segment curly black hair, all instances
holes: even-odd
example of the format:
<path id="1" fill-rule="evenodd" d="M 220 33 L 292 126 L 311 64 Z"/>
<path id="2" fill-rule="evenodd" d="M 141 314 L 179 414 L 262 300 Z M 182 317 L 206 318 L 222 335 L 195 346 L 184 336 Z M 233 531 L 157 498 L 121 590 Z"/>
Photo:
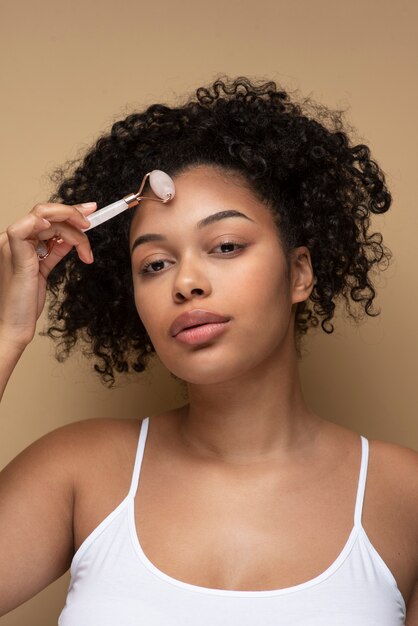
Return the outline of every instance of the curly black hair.
<path id="1" fill-rule="evenodd" d="M 320 324 L 325 333 L 333 333 L 333 318 L 337 299 L 344 298 L 348 315 L 357 321 L 366 315 L 379 315 L 372 307 L 376 293 L 370 275 L 373 270 L 386 268 L 392 253 L 382 242 L 382 234 L 369 231 L 371 213 L 383 213 L 389 209 L 392 199 L 386 185 L 384 173 L 370 155 L 370 149 L 364 144 L 350 145 L 350 128 L 343 122 L 343 111 L 332 111 L 308 98 L 297 99 L 271 81 L 264 82 L 241 77 L 234 79 L 220 77 L 207 87 L 201 87 L 180 106 L 154 104 L 115 123 L 80 160 L 68 164 L 51 174 L 57 189 L 49 201 L 73 204 L 96 200 L 99 208 L 134 191 L 145 172 L 160 168 L 172 176 L 196 165 L 212 165 L 241 175 L 253 191 L 272 211 L 286 255 L 296 246 L 308 246 L 315 276 L 314 288 L 308 300 L 297 305 L 295 323 L 296 346 L 300 357 L 300 339 L 310 327 Z M 90 266 L 80 260 L 74 248 L 50 273 L 47 284 L 49 295 L 48 311 L 49 327 L 43 334 L 57 340 L 56 357 L 60 362 L 65 359 L 77 342 L 81 341 L 84 355 L 95 360 L 94 367 L 107 387 L 114 386 L 116 372 L 143 371 L 155 350 L 137 312 L 134 299 L 129 246 L 129 231 L 134 211 L 125 212 L 88 233 L 95 260 Z"/>

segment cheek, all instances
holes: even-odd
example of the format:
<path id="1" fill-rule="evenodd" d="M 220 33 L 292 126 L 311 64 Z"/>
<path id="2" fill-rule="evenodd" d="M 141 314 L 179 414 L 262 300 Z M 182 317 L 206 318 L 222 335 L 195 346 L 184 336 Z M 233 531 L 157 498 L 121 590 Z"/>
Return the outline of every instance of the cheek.
<path id="1" fill-rule="evenodd" d="M 246 335 L 251 338 L 254 346 L 257 345 L 262 352 L 269 346 L 273 347 L 280 341 L 286 333 L 291 319 L 291 302 L 287 291 L 282 284 L 271 281 L 267 282 L 262 289 L 259 284 L 248 290 L 247 301 L 248 303 L 246 325 Z"/>
<path id="2" fill-rule="evenodd" d="M 142 322 L 147 330 L 148 331 L 149 320 L 151 319 L 150 313 L 149 298 L 146 298 L 145 295 L 138 285 L 138 278 L 136 275 L 136 270 L 132 268 L 132 275 L 134 295 L 135 306 L 139 316 Z"/>
<path id="3" fill-rule="evenodd" d="M 140 290 L 134 283 L 134 299 L 136 308 L 139 316 L 148 333 L 152 339 L 151 335 L 153 334 L 153 321 L 155 324 L 155 313 L 153 316 L 153 307 L 150 298 L 147 298 L 143 292 L 143 290 Z"/>
<path id="4" fill-rule="evenodd" d="M 288 333 L 292 317 L 292 305 L 289 281 L 285 263 L 280 259 L 276 259 L 273 254 L 260 259 L 259 263 L 253 265 L 251 271 L 241 275 L 241 278 L 237 277 L 237 286 L 230 289 L 230 297 L 236 297 L 235 309 L 239 322 L 239 340 L 242 344 L 242 351 L 247 353 L 249 359 L 254 363 L 264 358 L 282 342 Z"/>
<path id="5" fill-rule="evenodd" d="M 289 285 L 285 263 L 274 249 L 250 259 L 246 262 L 237 264 L 233 276 L 228 272 L 220 275 L 220 281 L 223 281 L 223 289 L 229 298 L 235 298 L 244 305 L 258 317 L 277 317 L 283 309 L 290 301 Z"/>
<path id="6" fill-rule="evenodd" d="M 157 352 L 159 352 L 160 348 L 168 338 L 168 325 L 173 315 L 173 311 L 169 311 L 171 302 L 170 297 L 171 293 L 169 285 L 161 289 L 162 281 L 158 280 L 159 286 L 157 283 L 150 285 L 134 285 L 134 299 L 136 308 L 138 315 L 148 334 Z M 174 317 L 176 313 L 174 310 Z"/>

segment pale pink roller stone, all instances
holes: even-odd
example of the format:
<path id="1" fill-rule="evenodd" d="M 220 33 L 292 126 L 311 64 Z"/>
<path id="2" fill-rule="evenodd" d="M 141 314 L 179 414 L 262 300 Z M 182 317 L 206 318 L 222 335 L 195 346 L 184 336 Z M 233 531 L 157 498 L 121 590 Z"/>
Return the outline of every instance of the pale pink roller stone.
<path id="1" fill-rule="evenodd" d="M 150 173 L 149 180 L 150 186 L 154 193 L 160 198 L 164 200 L 171 195 L 171 199 L 175 196 L 175 188 L 174 183 L 170 176 L 163 171 L 159 170 L 154 170 Z"/>

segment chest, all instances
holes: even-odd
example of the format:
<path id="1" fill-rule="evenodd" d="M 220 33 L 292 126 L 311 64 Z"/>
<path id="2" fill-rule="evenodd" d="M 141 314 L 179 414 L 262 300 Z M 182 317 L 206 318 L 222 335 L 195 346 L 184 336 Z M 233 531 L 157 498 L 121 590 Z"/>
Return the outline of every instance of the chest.
<path id="1" fill-rule="evenodd" d="M 144 457 L 138 489 L 135 499 L 135 521 L 138 538 L 145 555 L 162 572 L 180 581 L 205 587 L 238 590 L 265 590 L 287 588 L 310 580 L 321 574 L 331 566 L 345 546 L 353 526 L 358 479 L 359 463 L 343 463 L 330 471 L 325 467 L 309 475 L 303 467 L 283 471 L 280 467 L 229 471 L 219 467 L 181 460 L 169 455 L 161 456 L 150 454 Z M 379 471 L 370 462 L 362 518 L 363 525 L 372 543 L 393 574 L 407 603 L 414 584 L 415 570 L 410 548 L 411 537 L 400 529 L 398 508 L 379 482 Z M 107 477 L 103 473 L 95 478 L 97 499 L 93 511 L 91 505 L 92 486 L 79 494 L 75 522 L 76 548 L 126 495 L 117 476 Z"/>
<path id="2" fill-rule="evenodd" d="M 170 479 L 161 467 L 144 481 L 135 501 L 135 515 L 138 538 L 146 555 L 158 568 L 176 579 L 206 587 L 241 590 L 267 590 L 292 586 L 313 578 L 327 568 L 340 552 L 351 531 L 352 519 L 340 497 L 333 498 L 328 488 L 319 489 L 297 486 L 273 476 L 248 477 L 244 475 L 226 478 L 215 471 L 197 472 L 175 473 L 175 480 Z M 353 510 L 355 494 L 351 492 L 350 499 Z M 154 506 L 157 493 L 159 506 Z"/>

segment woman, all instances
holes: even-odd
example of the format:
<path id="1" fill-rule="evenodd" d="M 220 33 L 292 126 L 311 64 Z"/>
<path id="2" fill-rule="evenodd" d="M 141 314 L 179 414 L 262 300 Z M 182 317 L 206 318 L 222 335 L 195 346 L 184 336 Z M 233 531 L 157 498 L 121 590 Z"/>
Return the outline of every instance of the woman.
<path id="1" fill-rule="evenodd" d="M 31 342 L 48 288 L 51 294 L 48 335 L 59 340 L 63 359 L 80 340 L 105 384 L 112 386 L 115 372 L 143 371 L 152 352 L 188 387 L 189 402 L 177 409 L 140 420 L 94 419 L 74 423 L 47 434 L 12 461 L 1 473 L 0 552 L 0 614 L 10 611 L 71 568 L 71 582 L 60 626 L 202 624 L 345 626 L 394 626 L 418 620 L 417 589 L 418 454 L 409 448 L 367 438 L 315 415 L 303 398 L 297 366 L 302 337 L 312 325 L 331 333 L 336 300 L 343 300 L 351 316 L 374 315 L 371 271 L 384 266 L 391 256 L 379 233 L 369 233 L 369 214 L 387 212 L 391 202 L 384 175 L 365 145 L 351 145 L 340 116 L 306 100 L 298 104 L 272 82 L 257 85 L 242 77 L 232 81 L 219 80 L 179 107 L 156 105 L 114 124 L 110 133 L 101 137 L 72 174 L 63 174 L 52 202 L 38 205 L 1 234 L 1 308 L 2 390 L 25 347 Z M 167 172 L 175 182 L 175 197 L 167 204 L 147 200 L 86 234 L 87 215 L 135 190 L 142 176 L 155 168 Z M 57 237 L 49 257 L 38 259 L 39 243 Z"/>

